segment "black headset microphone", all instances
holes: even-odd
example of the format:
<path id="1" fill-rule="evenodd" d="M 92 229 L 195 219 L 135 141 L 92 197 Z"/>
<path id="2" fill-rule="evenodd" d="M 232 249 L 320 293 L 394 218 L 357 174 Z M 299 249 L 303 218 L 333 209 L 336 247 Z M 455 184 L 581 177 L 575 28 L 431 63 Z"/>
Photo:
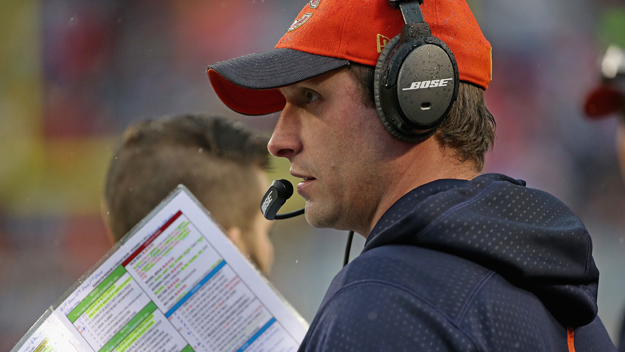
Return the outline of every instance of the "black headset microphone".
<path id="1" fill-rule="evenodd" d="M 266 192 L 261 201 L 261 211 L 265 218 L 269 220 L 278 220 L 287 219 L 304 214 L 305 212 L 305 208 L 300 209 L 289 213 L 277 214 L 279 210 L 284 204 L 293 194 L 293 186 L 288 180 L 283 179 L 279 180 L 274 180 Z M 350 230 L 346 246 L 343 266 L 347 265 L 354 233 L 354 232 Z"/>
<path id="2" fill-rule="evenodd" d="M 458 94 L 459 84 L 459 73 L 454 55 L 445 43 L 432 35 L 429 26 L 425 21 L 420 6 L 424 0 L 386 0 L 389 5 L 400 10 L 404 19 L 405 25 L 400 33 L 386 44 L 379 57 L 374 76 L 374 100 L 379 117 L 387 131 L 397 139 L 407 142 L 418 142 L 428 138 L 443 124 Z M 293 187 L 288 180 L 274 180 L 261 201 L 261 211 L 268 220 L 285 219 L 304 214 L 304 209 L 282 214 L 276 214 L 280 208 L 293 193 Z M 354 231 L 350 231 L 345 251 L 344 266 L 348 263 L 350 250 Z"/>

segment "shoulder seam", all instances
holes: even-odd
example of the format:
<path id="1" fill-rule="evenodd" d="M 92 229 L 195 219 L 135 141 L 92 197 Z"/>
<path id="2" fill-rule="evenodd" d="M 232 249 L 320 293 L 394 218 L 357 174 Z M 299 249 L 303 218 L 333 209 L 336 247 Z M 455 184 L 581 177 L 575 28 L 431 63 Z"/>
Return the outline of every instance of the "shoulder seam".
<path id="1" fill-rule="evenodd" d="M 463 307 L 458 316 L 456 319 L 456 323 L 459 325 L 461 321 L 473 300 L 477 295 L 477 294 L 485 285 L 487 281 L 488 281 L 494 276 L 495 272 L 493 271 L 489 271 L 482 279 L 480 282 L 466 300 L 463 305 Z"/>

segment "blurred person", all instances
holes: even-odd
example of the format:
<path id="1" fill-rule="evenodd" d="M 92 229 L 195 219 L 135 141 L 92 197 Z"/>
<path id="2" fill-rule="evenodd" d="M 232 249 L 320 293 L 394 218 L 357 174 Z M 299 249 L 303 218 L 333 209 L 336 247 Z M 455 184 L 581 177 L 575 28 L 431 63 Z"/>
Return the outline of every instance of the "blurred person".
<path id="1" fill-rule="evenodd" d="M 601 74 L 601 82 L 586 95 L 584 106 L 584 111 L 587 116 L 592 119 L 601 119 L 609 117 L 616 117 L 618 121 L 616 136 L 616 150 L 621 171 L 621 175 L 625 182 L 625 49 L 612 45 L 608 47 L 602 59 L 600 72 Z M 618 344 L 618 352 L 625 352 L 625 320 L 622 320 Z"/>
<path id="2" fill-rule="evenodd" d="M 601 62 L 601 81 L 599 85 L 589 92 L 585 99 L 584 110 L 587 116 L 592 119 L 601 119 L 612 116 L 618 116 L 617 138 L 616 147 L 622 174 L 625 180 L 625 49 L 612 45 L 607 50 Z"/>
<path id="3" fill-rule="evenodd" d="M 483 93 L 491 81 L 491 49 L 465 0 L 386 1 L 332 0 L 309 0 L 274 50 L 240 57 L 209 66 L 208 73 L 212 86 L 225 105 L 238 112 L 254 116 L 282 111 L 267 148 L 275 156 L 289 159 L 292 175 L 302 179 L 296 190 L 306 200 L 305 215 L 311 226 L 354 231 L 366 238 L 364 251 L 336 275 L 298 351 L 614 351 L 614 346 L 597 314 L 597 289 L 599 274 L 593 260 L 591 239 L 583 223 L 566 205 L 548 193 L 525 187 L 525 182 L 499 174 L 481 174 L 485 154 L 495 140 L 495 122 L 485 103 Z"/>
<path id="4" fill-rule="evenodd" d="M 245 128 L 242 124 L 224 118 L 197 114 L 185 114 L 160 119 L 140 121 L 128 127 L 123 136 L 123 140 L 112 158 L 106 178 L 104 195 L 102 203 L 103 216 L 112 240 L 117 242 L 160 203 L 177 185 L 184 184 L 211 213 L 240 251 L 246 256 L 265 274 L 269 273 L 273 260 L 273 247 L 268 236 L 272 224 L 257 211 L 265 189 L 270 185 L 265 172 L 269 162 L 266 146 L 268 138 Z"/>

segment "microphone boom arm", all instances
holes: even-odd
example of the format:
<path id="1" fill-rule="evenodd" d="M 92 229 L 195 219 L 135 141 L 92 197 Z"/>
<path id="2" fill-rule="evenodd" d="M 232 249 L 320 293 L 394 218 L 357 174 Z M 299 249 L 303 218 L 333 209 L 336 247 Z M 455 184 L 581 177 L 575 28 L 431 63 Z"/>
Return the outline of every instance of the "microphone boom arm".
<path id="1" fill-rule="evenodd" d="M 270 186 L 263 197 L 261 201 L 260 209 L 264 217 L 269 220 L 278 220 L 287 219 L 304 214 L 305 212 L 305 208 L 282 214 L 276 214 L 280 208 L 293 193 L 293 187 L 289 181 L 283 179 L 281 180 L 275 180 Z M 346 244 L 343 267 L 349 262 L 349 257 L 354 231 L 349 231 L 348 240 Z"/>
<path id="2" fill-rule="evenodd" d="M 283 219 L 287 219 L 304 214 L 305 212 L 305 208 L 303 208 L 291 212 L 280 214 L 276 214 L 274 218 L 275 219 L 279 220 Z"/>

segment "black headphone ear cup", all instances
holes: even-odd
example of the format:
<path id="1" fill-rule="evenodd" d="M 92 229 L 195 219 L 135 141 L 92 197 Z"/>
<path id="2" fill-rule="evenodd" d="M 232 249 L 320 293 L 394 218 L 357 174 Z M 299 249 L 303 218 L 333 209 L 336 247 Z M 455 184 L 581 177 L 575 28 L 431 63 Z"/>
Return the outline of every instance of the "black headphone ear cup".
<path id="1" fill-rule="evenodd" d="M 396 36 L 386 45 L 377 62 L 374 80 L 374 98 L 379 117 L 387 130 L 397 139 L 408 142 L 417 142 L 423 140 L 433 134 L 444 121 L 457 95 L 459 82 L 456 63 L 452 52 L 440 39 L 430 36 L 418 37 L 406 43 L 401 42 L 400 36 Z"/>
<path id="2" fill-rule="evenodd" d="M 421 138 L 417 139 L 404 133 L 396 127 L 397 122 L 387 117 L 383 107 L 392 106 L 396 104 L 392 101 L 392 97 L 385 93 L 384 85 L 389 71 L 389 63 L 392 56 L 392 51 L 395 51 L 401 35 L 397 35 L 387 43 L 380 54 L 375 70 L 374 79 L 374 99 L 379 118 L 384 126 L 391 135 L 400 140 L 408 142 L 415 142 L 421 140 Z"/>

